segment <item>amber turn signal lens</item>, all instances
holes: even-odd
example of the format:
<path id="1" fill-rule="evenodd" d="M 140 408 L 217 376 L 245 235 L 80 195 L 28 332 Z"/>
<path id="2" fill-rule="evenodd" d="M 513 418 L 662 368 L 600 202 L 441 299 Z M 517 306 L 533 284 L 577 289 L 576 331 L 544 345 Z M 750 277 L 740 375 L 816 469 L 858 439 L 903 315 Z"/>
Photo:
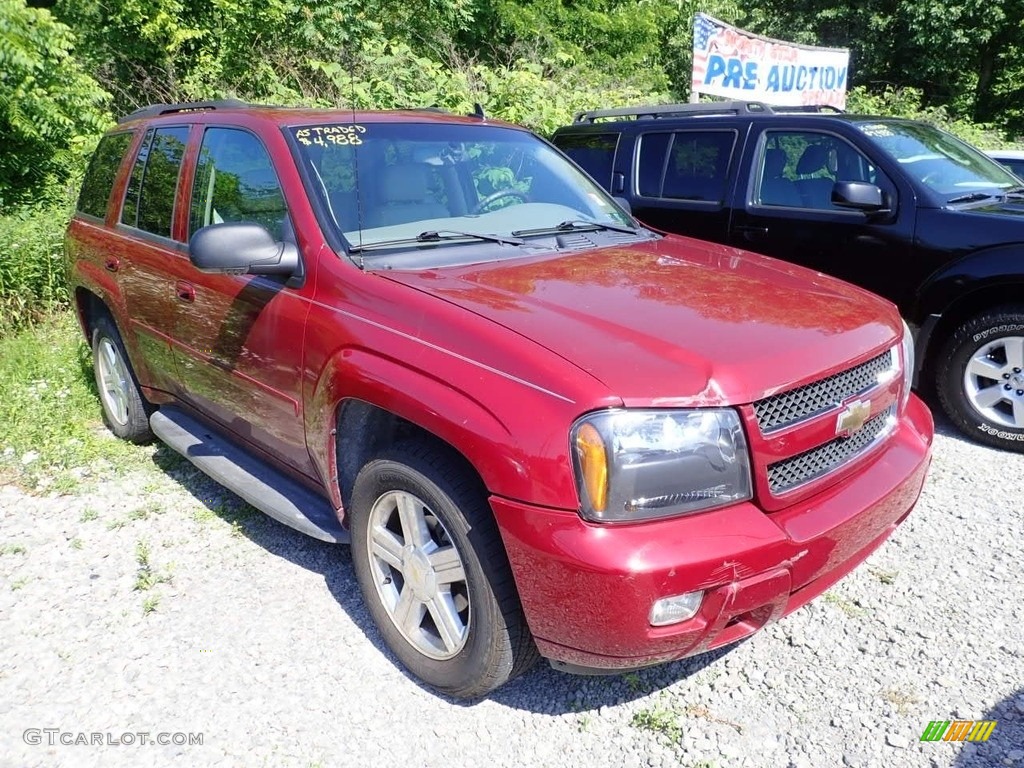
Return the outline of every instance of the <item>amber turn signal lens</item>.
<path id="1" fill-rule="evenodd" d="M 596 428 L 589 424 L 583 424 L 577 432 L 576 443 L 580 467 L 591 508 L 596 512 L 605 512 L 608 500 L 608 466 L 604 442 Z"/>

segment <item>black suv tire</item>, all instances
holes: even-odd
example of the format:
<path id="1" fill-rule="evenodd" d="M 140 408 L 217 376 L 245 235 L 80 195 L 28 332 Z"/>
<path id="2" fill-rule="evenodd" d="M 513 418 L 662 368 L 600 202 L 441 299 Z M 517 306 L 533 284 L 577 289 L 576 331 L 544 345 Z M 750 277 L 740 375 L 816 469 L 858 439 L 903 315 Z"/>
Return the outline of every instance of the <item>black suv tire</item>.
<path id="1" fill-rule="evenodd" d="M 1016 452 L 1024 452 L 1024 358 L 1024 334 L 1024 306 L 1016 305 L 998 308 L 976 316 L 958 328 L 945 344 L 937 366 L 937 391 L 943 409 L 958 428 L 983 443 Z"/>

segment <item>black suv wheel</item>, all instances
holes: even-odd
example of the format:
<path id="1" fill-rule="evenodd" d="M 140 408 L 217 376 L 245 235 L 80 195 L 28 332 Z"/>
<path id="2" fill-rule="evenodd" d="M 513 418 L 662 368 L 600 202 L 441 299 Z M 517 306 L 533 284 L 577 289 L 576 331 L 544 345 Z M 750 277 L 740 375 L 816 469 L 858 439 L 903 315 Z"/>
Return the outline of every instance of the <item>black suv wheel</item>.
<path id="1" fill-rule="evenodd" d="M 938 367 L 937 378 L 938 394 L 944 410 L 959 428 L 984 443 L 1018 452 L 1024 452 L 1024 306 L 1010 306 L 984 313 L 963 324 L 946 343 Z"/>

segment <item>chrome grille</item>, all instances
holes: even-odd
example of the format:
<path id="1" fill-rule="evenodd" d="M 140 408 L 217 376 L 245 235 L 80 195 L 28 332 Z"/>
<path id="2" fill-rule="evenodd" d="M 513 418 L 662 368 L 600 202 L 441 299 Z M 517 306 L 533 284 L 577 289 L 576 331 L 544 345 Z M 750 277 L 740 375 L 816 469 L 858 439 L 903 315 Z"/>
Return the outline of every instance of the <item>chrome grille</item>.
<path id="1" fill-rule="evenodd" d="M 754 403 L 755 415 L 762 434 L 767 434 L 838 406 L 849 398 L 870 389 L 879 384 L 879 375 L 896 369 L 895 349 L 891 349 L 855 367 L 829 377 L 780 394 L 768 397 Z"/>
<path id="2" fill-rule="evenodd" d="M 890 408 L 868 420 L 860 430 L 848 436 L 838 437 L 820 446 L 784 460 L 769 465 L 767 469 L 769 490 L 774 494 L 779 494 L 822 476 L 846 463 L 868 448 L 884 434 L 894 410 Z"/>

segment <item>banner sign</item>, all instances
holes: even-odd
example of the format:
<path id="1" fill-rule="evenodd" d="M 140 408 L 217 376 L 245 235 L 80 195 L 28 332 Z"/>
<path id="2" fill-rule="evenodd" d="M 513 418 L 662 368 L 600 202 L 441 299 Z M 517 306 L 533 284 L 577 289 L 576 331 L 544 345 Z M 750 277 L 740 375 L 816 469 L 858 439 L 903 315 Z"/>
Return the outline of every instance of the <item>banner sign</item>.
<path id="1" fill-rule="evenodd" d="M 786 106 L 805 105 L 830 105 L 841 109 L 845 108 L 849 50 L 805 46 L 766 38 L 743 31 L 705 14 L 699 13 L 694 16 L 694 38 L 692 92 L 693 98 L 699 93 Z"/>

